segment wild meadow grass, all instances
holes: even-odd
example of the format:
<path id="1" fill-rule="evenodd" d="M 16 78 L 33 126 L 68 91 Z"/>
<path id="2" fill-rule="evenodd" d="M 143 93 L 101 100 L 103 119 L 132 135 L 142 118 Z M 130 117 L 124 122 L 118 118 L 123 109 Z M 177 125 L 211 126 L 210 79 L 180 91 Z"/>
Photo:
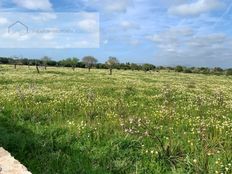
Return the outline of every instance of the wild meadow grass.
<path id="1" fill-rule="evenodd" d="M 37 75 L 35 67 L 20 66 L 16 69 L 10 66 L 1 65 L 0 70 L 0 144 L 19 160 L 34 174 L 83 174 L 87 173 L 100 174 L 155 174 L 172 173 L 177 174 L 194 173 L 203 174 L 208 173 L 231 174 L 232 172 L 232 78 L 225 76 L 190 74 L 185 74 L 165 71 L 148 73 L 136 71 L 113 71 L 112 77 L 107 70 L 94 70 L 78 69 L 74 70 L 67 68 L 48 68 Z"/>

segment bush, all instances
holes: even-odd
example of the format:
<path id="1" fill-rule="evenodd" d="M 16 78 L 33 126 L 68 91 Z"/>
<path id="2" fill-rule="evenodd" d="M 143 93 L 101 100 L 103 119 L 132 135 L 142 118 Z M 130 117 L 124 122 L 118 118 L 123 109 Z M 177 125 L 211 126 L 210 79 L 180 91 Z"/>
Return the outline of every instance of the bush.
<path id="1" fill-rule="evenodd" d="M 211 72 L 213 74 L 218 75 L 222 75 L 224 71 L 223 69 L 219 67 L 216 67 L 212 69 Z"/>
<path id="2" fill-rule="evenodd" d="M 185 68 L 183 72 L 186 73 L 192 73 L 192 70 L 189 68 Z"/>
<path id="3" fill-rule="evenodd" d="M 176 66 L 175 71 L 178 72 L 183 72 L 183 70 L 184 70 L 182 66 Z"/>
<path id="4" fill-rule="evenodd" d="M 232 68 L 226 70 L 226 75 L 228 76 L 232 75 Z"/>

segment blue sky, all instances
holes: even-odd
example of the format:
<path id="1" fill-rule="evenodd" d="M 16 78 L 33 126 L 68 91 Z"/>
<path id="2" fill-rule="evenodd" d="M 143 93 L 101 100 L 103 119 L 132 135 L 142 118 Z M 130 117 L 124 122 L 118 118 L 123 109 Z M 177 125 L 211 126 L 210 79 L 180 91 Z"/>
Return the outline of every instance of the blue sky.
<path id="1" fill-rule="evenodd" d="M 109 56 L 116 56 L 122 62 L 149 63 L 160 65 L 172 65 L 201 66 L 211 66 L 232 67 L 232 20 L 232 4 L 231 0 L 116 0 L 38 0 L 1 0 L 0 5 L 1 12 L 10 12 L 14 13 L 19 12 L 47 12 L 51 13 L 64 12 L 70 13 L 75 12 L 80 12 L 99 13 L 100 17 L 100 29 L 99 48 L 52 49 L 48 48 L 44 49 L 0 49 L 1 56 L 21 56 L 33 58 L 40 58 L 46 55 L 56 59 L 60 59 L 72 56 L 75 56 L 80 58 L 86 55 L 94 55 L 100 62 L 104 62 Z M 0 24 L 5 22 L 0 15 Z"/>

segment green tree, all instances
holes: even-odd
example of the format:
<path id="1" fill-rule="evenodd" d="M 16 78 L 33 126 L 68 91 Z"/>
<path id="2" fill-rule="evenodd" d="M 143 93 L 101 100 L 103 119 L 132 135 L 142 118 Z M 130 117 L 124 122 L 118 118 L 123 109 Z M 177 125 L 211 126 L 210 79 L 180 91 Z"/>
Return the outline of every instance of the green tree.
<path id="1" fill-rule="evenodd" d="M 78 64 L 79 60 L 78 58 L 74 57 L 73 58 L 69 58 L 71 59 L 69 60 L 73 70 L 74 71 Z"/>
<path id="2" fill-rule="evenodd" d="M 65 67 L 72 67 L 73 71 L 74 71 L 77 66 L 78 66 L 79 60 L 78 58 L 74 57 L 70 58 L 68 58 L 60 61 L 59 64 Z"/>
<path id="3" fill-rule="evenodd" d="M 46 71 L 49 61 L 50 63 L 51 59 L 52 58 L 47 57 L 49 56 L 44 56 L 41 60 Z"/>
<path id="4" fill-rule="evenodd" d="M 185 69 L 181 66 L 176 66 L 175 71 L 178 72 L 183 72 L 184 70 Z"/>
<path id="5" fill-rule="evenodd" d="M 192 73 L 192 68 L 186 68 L 188 67 L 184 68 L 183 72 L 186 73 Z"/>
<path id="6" fill-rule="evenodd" d="M 14 57 L 11 57 L 10 62 L 11 63 L 14 65 L 14 69 L 18 68 L 17 67 L 17 65 L 22 64 L 21 61 L 20 57 L 16 56 L 12 56 Z"/>
<path id="7" fill-rule="evenodd" d="M 95 66 L 98 61 L 97 60 L 97 59 L 92 56 L 85 56 L 82 60 L 82 61 L 88 69 L 90 73 L 91 68 Z"/>
<path id="8" fill-rule="evenodd" d="M 113 68 L 115 68 L 119 63 L 119 62 L 116 57 L 109 57 L 109 58 L 106 63 L 106 64 L 110 70 L 110 75 L 112 75 Z"/>
<path id="9" fill-rule="evenodd" d="M 216 67 L 212 69 L 211 72 L 216 75 L 222 75 L 224 71 L 223 69 L 219 67 Z"/>
<path id="10" fill-rule="evenodd" d="M 232 68 L 226 70 L 226 75 L 228 76 L 232 75 Z"/>
<path id="11" fill-rule="evenodd" d="M 151 64 L 144 64 L 142 65 L 142 69 L 143 69 L 145 73 L 154 69 L 155 69 L 155 66 Z"/>
<path id="12" fill-rule="evenodd" d="M 132 71 L 136 70 L 140 70 L 140 66 L 134 63 L 130 64 L 130 67 Z"/>

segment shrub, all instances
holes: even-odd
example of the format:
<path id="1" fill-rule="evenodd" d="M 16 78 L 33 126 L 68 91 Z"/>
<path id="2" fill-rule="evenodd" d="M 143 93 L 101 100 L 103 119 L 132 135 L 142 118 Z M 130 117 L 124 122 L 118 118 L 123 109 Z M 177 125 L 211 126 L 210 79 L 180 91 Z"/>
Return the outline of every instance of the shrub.
<path id="1" fill-rule="evenodd" d="M 226 70 L 226 75 L 228 76 L 232 75 L 232 68 Z"/>
<path id="2" fill-rule="evenodd" d="M 183 72 L 183 67 L 181 66 L 176 66 L 175 71 L 178 72 Z"/>
<path id="3" fill-rule="evenodd" d="M 192 73 L 192 70 L 189 68 L 185 68 L 183 72 L 186 73 Z"/>

